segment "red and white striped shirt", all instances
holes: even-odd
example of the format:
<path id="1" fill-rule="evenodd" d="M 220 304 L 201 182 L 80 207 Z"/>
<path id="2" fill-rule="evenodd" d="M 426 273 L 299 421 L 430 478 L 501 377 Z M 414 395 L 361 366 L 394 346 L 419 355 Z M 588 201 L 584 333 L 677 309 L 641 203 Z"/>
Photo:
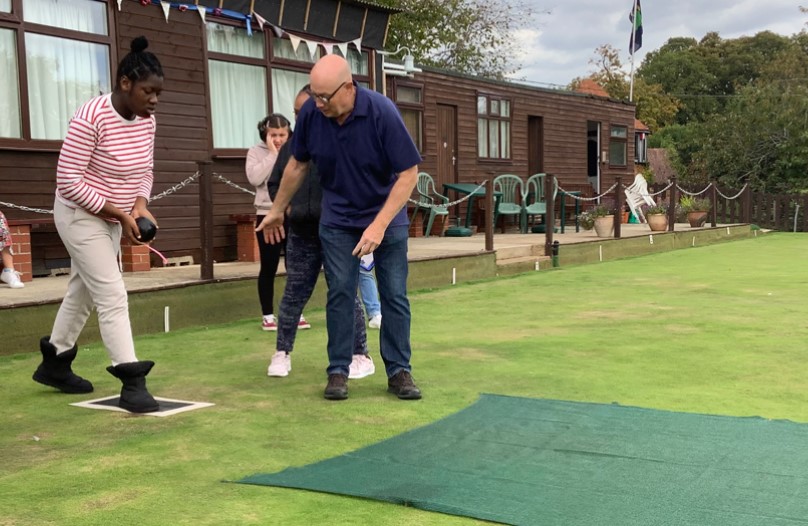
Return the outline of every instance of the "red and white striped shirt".
<path id="1" fill-rule="evenodd" d="M 136 117 L 130 121 L 124 119 L 114 108 L 111 102 L 111 94 L 94 97 L 80 107 L 71 119 L 58 161 L 56 197 L 67 206 L 84 208 L 92 213 L 98 213 L 107 201 L 127 213 L 133 208 L 136 198 L 141 196 L 149 200 L 153 182 L 153 160 L 156 123 L 154 116 L 148 118 Z"/>

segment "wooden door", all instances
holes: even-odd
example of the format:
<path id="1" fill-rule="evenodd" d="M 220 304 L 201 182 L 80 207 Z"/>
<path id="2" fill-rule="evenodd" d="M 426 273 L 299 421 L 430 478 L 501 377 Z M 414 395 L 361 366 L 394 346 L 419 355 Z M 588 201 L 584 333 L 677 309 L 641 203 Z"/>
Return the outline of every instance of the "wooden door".
<path id="1" fill-rule="evenodd" d="M 544 148 L 543 123 L 543 117 L 533 116 L 528 116 L 528 176 L 538 173 L 544 173 L 544 158 L 543 154 Z"/>
<path id="2" fill-rule="evenodd" d="M 437 143 L 436 147 L 437 155 L 437 173 L 433 174 L 438 192 L 443 192 L 443 183 L 458 183 L 457 158 L 457 110 L 456 106 L 441 104 L 437 104 L 437 124 L 436 137 Z"/>

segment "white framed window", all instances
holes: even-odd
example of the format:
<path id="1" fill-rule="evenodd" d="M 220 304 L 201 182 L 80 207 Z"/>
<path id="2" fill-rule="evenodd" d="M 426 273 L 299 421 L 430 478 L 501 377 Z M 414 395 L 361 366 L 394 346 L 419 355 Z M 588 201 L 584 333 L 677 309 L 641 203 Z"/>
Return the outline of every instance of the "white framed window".
<path id="1" fill-rule="evenodd" d="M 511 103 L 509 99 L 483 94 L 478 94 L 477 101 L 478 127 L 478 157 L 485 159 L 509 159 L 511 155 Z"/>
<path id="2" fill-rule="evenodd" d="M 0 79 L 7 79 L 0 81 L 0 115 L 4 116 L 0 121 L 0 137 L 17 139 L 22 138 L 19 84 L 17 80 L 19 78 L 16 47 L 16 31 L 9 29 L 0 28 Z"/>
<path id="3" fill-rule="evenodd" d="M 610 166 L 626 166 L 627 162 L 627 137 L 628 129 L 626 126 L 610 125 L 610 131 L 609 154 L 609 162 Z"/>
<path id="4" fill-rule="evenodd" d="M 93 97 L 111 91 L 108 46 L 27 32 L 25 36 L 27 75 L 29 90 L 29 114 L 31 125 L 31 139 L 60 140 L 66 135 L 69 119 L 78 107 Z"/>
<path id="5" fill-rule="evenodd" d="M 294 114 L 294 101 L 301 88 L 309 83 L 309 77 L 308 73 L 298 71 L 276 68 L 272 68 L 272 90 L 273 112 L 283 114 L 291 123 L 295 123 Z"/>
<path id="6" fill-rule="evenodd" d="M 27 0 L 14 5 L 21 7 L 16 17 L 6 17 L 0 30 L 0 113 L 3 117 L 0 127 L 0 142 L 17 141 L 59 141 L 63 139 L 70 119 L 80 105 L 96 95 L 110 92 L 112 88 L 110 50 L 114 42 L 108 25 L 109 3 L 103 0 Z M 0 0 L 0 12 L 11 12 L 12 1 Z M 15 45 L 20 34 L 24 41 L 24 52 Z"/>
<path id="7" fill-rule="evenodd" d="M 267 92 L 265 68 L 261 67 L 215 60 L 209 60 L 210 91 L 214 148 L 247 148 L 258 142 L 259 138 L 255 124 L 267 115 Z"/>
<path id="8" fill-rule="evenodd" d="M 347 57 L 344 57 L 342 52 L 338 47 L 334 46 L 334 53 L 345 58 L 349 63 L 353 76 L 365 77 L 369 77 L 369 54 L 366 52 L 361 52 L 353 47 L 347 47 Z"/>
<path id="9" fill-rule="evenodd" d="M 648 134 L 645 132 L 635 132 L 635 163 L 640 164 L 647 164 L 648 160 L 647 154 L 648 142 Z"/>
<path id="10" fill-rule="evenodd" d="M 275 37 L 273 40 L 273 59 L 284 59 L 298 62 L 302 62 L 312 64 L 320 58 L 320 46 L 317 47 L 313 57 L 305 42 L 299 41 L 296 50 L 289 39 Z"/>
<path id="11" fill-rule="evenodd" d="M 101 35 L 108 35 L 107 18 L 107 6 L 105 2 L 82 0 L 60 0 L 56 2 L 52 0 L 26 0 L 24 3 L 23 18 L 25 22 L 35 23 L 63 29 L 73 30 Z"/>
<path id="12" fill-rule="evenodd" d="M 211 112 L 213 143 L 215 149 L 239 149 L 248 148 L 257 143 L 259 139 L 255 124 L 268 114 L 266 51 L 266 45 L 263 32 L 255 31 L 251 37 L 244 28 L 214 23 L 210 23 L 206 25 L 209 56 L 208 65 L 208 73 L 210 88 Z"/>
<path id="13" fill-rule="evenodd" d="M 396 79 L 394 97 L 399 110 L 405 125 L 419 151 L 423 153 L 423 116 L 424 112 L 423 91 L 423 86 L 419 85 L 411 84 Z"/>
<path id="14" fill-rule="evenodd" d="M 217 23 L 207 23 L 206 28 L 207 44 L 209 52 L 259 59 L 265 59 L 265 46 L 263 33 L 256 31 L 251 37 L 244 29 Z"/>

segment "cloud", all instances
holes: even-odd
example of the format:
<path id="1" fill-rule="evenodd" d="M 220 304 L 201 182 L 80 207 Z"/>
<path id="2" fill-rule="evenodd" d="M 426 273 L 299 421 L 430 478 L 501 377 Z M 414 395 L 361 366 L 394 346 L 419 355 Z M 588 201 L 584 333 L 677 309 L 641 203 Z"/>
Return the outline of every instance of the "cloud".
<path id="1" fill-rule="evenodd" d="M 526 79 L 535 82 L 565 85 L 574 78 L 588 74 L 593 68 L 589 63 L 596 48 L 604 44 L 610 44 L 621 51 L 621 57 L 626 64 L 631 60 L 627 52 L 631 29 L 628 16 L 633 3 L 629 0 L 568 0 L 557 4 L 537 4 L 536 9 L 550 9 L 552 13 L 542 17 L 537 27 L 525 28 L 514 33 L 513 37 L 522 51 L 516 58 L 524 67 L 512 77 Z M 701 39 L 707 32 L 716 31 L 724 38 L 735 38 L 746 35 L 751 36 L 767 29 L 783 35 L 791 35 L 804 29 L 808 16 L 800 12 L 796 0 L 683 0 L 674 2 L 659 0 L 643 0 L 644 33 L 643 46 L 635 58 L 638 64 L 648 51 L 659 49 L 669 38 L 683 36 Z"/>

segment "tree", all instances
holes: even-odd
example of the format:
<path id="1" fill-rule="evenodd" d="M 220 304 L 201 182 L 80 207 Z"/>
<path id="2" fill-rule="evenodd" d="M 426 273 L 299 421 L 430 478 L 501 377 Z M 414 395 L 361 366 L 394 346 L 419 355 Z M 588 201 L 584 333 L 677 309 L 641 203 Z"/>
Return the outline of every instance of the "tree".
<path id="1" fill-rule="evenodd" d="M 765 30 L 752 37 L 724 40 L 715 32 L 708 33 L 698 42 L 692 38 L 672 38 L 659 49 L 647 54 L 636 75 L 649 82 L 661 84 L 665 92 L 680 99 L 682 103 L 676 121 L 683 125 L 693 121 L 707 121 L 717 114 L 723 113 L 728 103 L 739 89 L 749 84 L 759 77 L 763 69 L 780 53 L 791 45 L 788 38 Z"/>
<path id="2" fill-rule="evenodd" d="M 516 60 L 518 43 L 511 37 L 517 30 L 531 25 L 538 14 L 530 2 L 525 0 L 376 0 L 381 4 L 402 9 L 403 12 L 393 15 L 387 40 L 387 47 L 392 50 L 404 46 L 410 50 L 418 63 L 490 78 L 501 79 L 519 70 L 521 66 Z"/>
<path id="3" fill-rule="evenodd" d="M 772 192 L 805 191 L 808 187 L 808 88 L 803 80 L 808 77 L 808 35 L 804 32 L 791 38 L 788 47 L 773 57 L 769 63 L 762 67 L 756 80 L 738 90 L 737 96 L 729 101 L 726 112 L 705 124 L 702 148 L 693 157 L 690 167 L 691 174 L 701 173 L 735 186 L 748 182 L 755 188 Z"/>
<path id="4" fill-rule="evenodd" d="M 653 132 L 669 124 L 673 123 L 679 107 L 678 100 L 665 93 L 661 85 L 647 82 L 636 77 L 634 89 L 635 96 L 634 101 L 637 107 L 637 117 Z M 619 51 L 607 43 L 595 49 L 595 56 L 589 63 L 595 66 L 595 71 L 588 77 L 598 83 L 613 98 L 623 100 L 628 99 L 630 88 L 630 79 L 625 71 L 619 55 Z M 570 89 L 575 90 L 584 78 L 575 78 L 570 85 Z"/>

